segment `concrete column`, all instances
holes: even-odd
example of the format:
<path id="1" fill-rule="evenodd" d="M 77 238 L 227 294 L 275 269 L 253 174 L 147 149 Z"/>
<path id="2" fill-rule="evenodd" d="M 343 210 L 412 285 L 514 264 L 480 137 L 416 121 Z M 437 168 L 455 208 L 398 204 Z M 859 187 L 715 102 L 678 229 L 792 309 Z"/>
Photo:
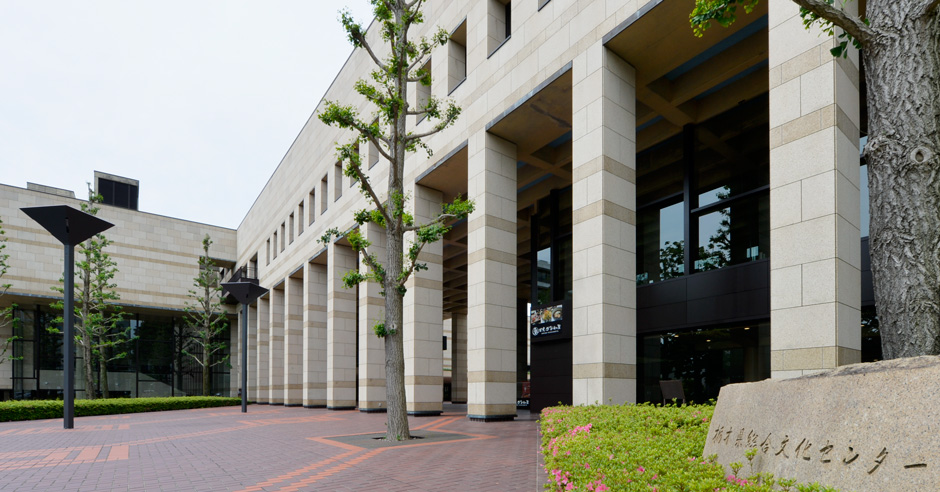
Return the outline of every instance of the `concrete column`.
<path id="1" fill-rule="evenodd" d="M 357 380 L 356 371 L 356 311 L 357 299 L 355 290 L 345 289 L 342 278 L 345 273 L 357 267 L 356 254 L 350 247 L 333 243 L 328 246 L 327 293 L 327 409 L 353 409 L 357 406 L 356 389 Z"/>
<path id="2" fill-rule="evenodd" d="M 475 202 L 475 210 L 468 220 L 468 342 L 467 346 L 468 366 L 468 418 L 475 420 L 502 420 L 514 418 L 516 413 L 516 264 L 517 227 L 516 156 L 516 145 L 483 131 L 471 136 L 468 146 L 468 197 Z"/>
<path id="3" fill-rule="evenodd" d="M 308 408 L 321 408 L 326 406 L 327 356 L 327 265 L 316 264 L 307 262 L 304 266 L 304 275 L 303 279 L 305 308 L 303 314 L 303 405 Z"/>
<path id="4" fill-rule="evenodd" d="M 832 37 L 803 29 L 798 7 L 790 2 L 769 3 L 770 129 L 771 315 L 771 369 L 773 378 L 788 378 L 861 361 L 860 300 L 859 122 L 860 118 L 858 51 L 851 49 L 849 59 L 835 58 L 828 51 L 835 45 Z M 844 6 L 854 15 L 857 4 L 850 2 Z"/>
<path id="5" fill-rule="evenodd" d="M 636 254 L 635 69 L 598 42 L 576 58 L 573 64 L 573 224 L 572 395 L 574 404 L 635 402 L 636 388 L 636 311 L 635 260 Z"/>
<path id="6" fill-rule="evenodd" d="M 284 297 L 285 328 L 284 333 L 284 352 L 285 356 L 283 377 L 284 381 L 284 406 L 301 406 L 303 402 L 303 293 L 304 278 L 299 277 L 289 277 L 285 280 Z"/>
<path id="7" fill-rule="evenodd" d="M 359 348 L 359 410 L 363 412 L 383 412 L 387 410 L 385 367 L 385 340 L 375 335 L 373 328 L 377 322 L 384 321 L 384 305 L 385 299 L 381 294 L 381 285 L 375 282 L 367 282 L 359 285 L 359 326 L 358 330 Z M 369 248 L 369 253 L 385 262 L 385 230 L 374 224 L 369 223 L 361 227 L 362 235 L 373 244 Z M 360 271 L 367 272 L 369 268 L 359 260 Z"/>
<path id="8" fill-rule="evenodd" d="M 467 403 L 467 315 L 454 313 L 449 321 L 451 325 L 452 368 L 451 399 L 453 403 Z M 517 353 L 517 357 L 521 355 Z"/>
<path id="9" fill-rule="evenodd" d="M 257 316 L 257 383 L 256 387 L 257 395 L 257 402 L 263 404 L 269 404 L 269 390 L 270 386 L 269 375 L 269 350 L 270 346 L 269 341 L 269 323 L 270 309 L 269 307 L 271 296 L 270 290 L 269 293 L 263 297 L 258 299 L 256 312 Z"/>
<path id="10" fill-rule="evenodd" d="M 258 397 L 257 384 L 258 378 L 257 373 L 258 369 L 257 322 L 258 324 L 257 313 L 257 303 L 253 305 L 249 305 L 248 312 L 248 383 L 247 394 L 249 401 L 256 401 Z"/>
<path id="11" fill-rule="evenodd" d="M 269 315 L 269 341 L 268 374 L 269 378 L 268 397 L 269 404 L 284 404 L 284 289 L 284 284 L 282 283 L 270 290 Z"/>
<path id="12" fill-rule="evenodd" d="M 443 267 L 442 262 L 443 242 L 424 245 L 418 260 L 429 268 L 425 271 L 415 272 L 406 284 L 407 292 L 404 298 L 404 337 L 405 381 L 408 413 L 412 415 L 440 415 L 443 410 L 443 308 L 442 285 Z M 442 192 L 415 184 L 412 192 L 415 221 L 419 224 L 428 222 L 441 213 Z M 410 236 L 406 241 L 410 245 Z"/>

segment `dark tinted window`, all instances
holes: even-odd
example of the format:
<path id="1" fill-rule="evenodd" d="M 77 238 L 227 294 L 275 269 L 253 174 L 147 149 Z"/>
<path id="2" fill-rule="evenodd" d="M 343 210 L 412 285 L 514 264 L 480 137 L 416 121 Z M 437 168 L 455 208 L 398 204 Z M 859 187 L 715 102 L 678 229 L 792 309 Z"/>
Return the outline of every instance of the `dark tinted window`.
<path id="1" fill-rule="evenodd" d="M 101 178 L 98 179 L 98 192 L 102 197 L 104 204 L 137 210 L 138 206 L 138 187 L 133 185 L 123 183 Z"/>

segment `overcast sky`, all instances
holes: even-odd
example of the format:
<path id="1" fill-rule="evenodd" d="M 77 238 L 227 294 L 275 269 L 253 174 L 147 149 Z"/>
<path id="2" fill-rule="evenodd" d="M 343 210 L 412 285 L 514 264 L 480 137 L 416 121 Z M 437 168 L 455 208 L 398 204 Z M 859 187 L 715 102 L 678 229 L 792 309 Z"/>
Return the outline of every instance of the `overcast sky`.
<path id="1" fill-rule="evenodd" d="M 0 0 L 0 183 L 25 188 L 27 181 L 72 190 L 78 198 L 87 198 L 86 183 L 92 181 L 95 170 L 140 180 L 139 207 L 142 211 L 236 228 L 352 50 L 338 22 L 338 11 L 345 6 L 366 25 L 372 18 L 367 0 L 167 0 L 146 2 L 121 0 Z"/>

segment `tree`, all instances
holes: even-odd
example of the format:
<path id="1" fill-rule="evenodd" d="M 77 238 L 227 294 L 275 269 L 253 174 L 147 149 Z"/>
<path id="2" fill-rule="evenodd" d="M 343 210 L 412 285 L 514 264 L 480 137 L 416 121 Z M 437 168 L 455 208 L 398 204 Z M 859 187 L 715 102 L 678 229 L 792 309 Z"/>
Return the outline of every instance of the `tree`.
<path id="1" fill-rule="evenodd" d="M 131 325 L 123 323 L 125 314 L 116 303 L 120 298 L 113 280 L 118 271 L 117 264 L 104 249 L 113 243 L 102 234 L 98 234 L 78 245 L 77 259 L 75 264 L 76 280 L 74 291 L 77 298 L 74 307 L 76 344 L 82 351 L 85 385 L 85 398 L 96 399 L 96 378 L 104 398 L 110 398 L 107 362 L 127 357 L 127 351 L 117 351 L 136 337 L 131 336 Z M 89 200 L 81 204 L 81 211 L 97 216 L 102 197 L 89 188 Z M 59 310 L 63 309 L 63 301 L 58 301 L 51 306 Z M 56 285 L 53 290 L 64 295 L 64 288 Z M 58 328 L 48 328 L 51 333 L 62 333 Z M 62 323 L 64 319 L 61 315 L 54 323 Z"/>
<path id="2" fill-rule="evenodd" d="M 0 218 L 0 280 L 6 274 L 9 268 L 8 262 L 9 254 L 5 253 L 6 243 L 5 231 L 2 226 L 3 222 Z M 18 320 L 14 316 L 14 312 L 16 308 L 16 304 L 12 304 L 0 310 L 0 329 L 10 325 L 15 333 Z M 10 336 L 0 340 L 0 363 L 22 359 L 13 355 L 7 355 L 13 344 L 19 337 L 14 334 Z M 13 284 L 8 283 L 0 283 L 0 299 Z"/>
<path id="3" fill-rule="evenodd" d="M 366 39 L 366 31 L 345 11 L 341 13 L 341 21 L 353 46 L 366 51 L 377 68 L 371 72 L 372 81 L 358 80 L 354 89 L 376 108 L 376 113 L 363 118 L 353 106 L 330 102 L 318 116 L 325 124 L 354 131 L 357 135 L 351 142 L 337 147 L 338 156 L 344 163 L 344 174 L 358 182 L 360 189 L 374 207 L 355 212 L 355 220 L 360 226 L 372 222 L 385 229 L 387 247 L 385 262 L 369 252 L 370 243 L 357 231 L 349 232 L 346 237 L 367 268 L 366 272 L 350 271 L 343 278 L 347 289 L 367 280 L 380 283 L 385 301 L 384 320 L 377 322 L 373 329 L 376 335 L 385 339 L 387 406 L 387 440 L 410 440 L 405 398 L 403 340 L 403 298 L 406 292 L 405 284 L 413 273 L 428 268 L 418 257 L 426 244 L 440 240 L 450 229 L 450 221 L 467 217 L 473 211 L 473 204 L 459 197 L 451 203 L 443 205 L 441 213 L 428 223 L 418 224 L 406 208 L 408 198 L 403 189 L 404 166 L 407 154 L 422 148 L 432 153 L 421 140 L 450 126 L 459 115 L 461 109 L 454 104 L 429 97 L 414 108 L 407 99 L 409 84 L 431 85 L 431 72 L 424 68 L 434 45 L 445 45 L 449 37 L 441 28 L 431 36 L 410 40 L 409 29 L 424 22 L 421 10 L 424 0 L 371 0 L 379 30 L 389 52 L 384 55 L 373 48 Z M 371 143 L 389 163 L 387 196 L 380 197 L 362 168 L 358 147 L 360 143 Z M 415 133 L 409 117 L 430 119 L 427 131 Z M 325 244 L 341 233 L 332 228 L 321 239 Z M 407 232 L 410 244 L 406 251 L 405 236 Z"/>
<path id="4" fill-rule="evenodd" d="M 885 359 L 940 353 L 940 184 L 940 22 L 940 0 L 867 0 L 864 19 L 847 12 L 832 0 L 792 0 L 801 7 L 800 13 L 807 28 L 818 25 L 828 34 L 837 36 L 838 45 L 832 50 L 833 56 L 846 56 L 849 43 L 859 48 L 867 85 L 868 139 L 864 152 L 867 161 L 870 190 L 870 241 L 875 300 L 881 325 L 883 355 Z M 750 12 L 759 0 L 697 0 L 690 20 L 698 35 L 714 20 L 723 26 L 735 22 L 737 5 Z"/>
<path id="5" fill-rule="evenodd" d="M 191 358 L 202 368 L 202 395 L 208 397 L 211 393 L 211 382 L 210 371 L 213 366 L 227 363 L 229 355 L 219 358 L 228 345 L 219 339 L 228 326 L 227 320 L 222 311 L 221 303 L 222 291 L 218 269 L 208 253 L 212 242 L 207 234 L 202 242 L 204 254 L 198 258 L 199 272 L 193 281 L 194 289 L 190 289 L 188 296 L 193 302 L 186 302 L 185 309 L 187 316 L 186 322 L 190 330 L 189 336 L 181 353 Z"/>

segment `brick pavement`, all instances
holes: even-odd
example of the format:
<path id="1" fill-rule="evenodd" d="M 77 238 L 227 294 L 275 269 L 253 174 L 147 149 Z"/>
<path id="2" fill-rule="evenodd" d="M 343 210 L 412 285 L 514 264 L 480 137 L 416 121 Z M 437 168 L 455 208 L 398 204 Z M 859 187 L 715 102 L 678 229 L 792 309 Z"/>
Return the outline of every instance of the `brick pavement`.
<path id="1" fill-rule="evenodd" d="M 0 423 L 0 491 L 42 490 L 69 491 L 119 490 L 148 491 L 306 491 L 310 490 L 452 491 L 534 491 L 539 480 L 537 423 L 523 411 L 515 422 L 478 423 L 467 420 L 465 406 L 446 405 L 443 416 L 410 418 L 411 428 L 430 437 L 405 445 L 389 447 L 363 446 L 358 440 L 335 441 L 330 436 L 384 432 L 385 415 L 291 407 L 252 405 L 244 415 L 238 407 L 76 418 L 74 430 L 63 430 L 61 420 Z"/>

